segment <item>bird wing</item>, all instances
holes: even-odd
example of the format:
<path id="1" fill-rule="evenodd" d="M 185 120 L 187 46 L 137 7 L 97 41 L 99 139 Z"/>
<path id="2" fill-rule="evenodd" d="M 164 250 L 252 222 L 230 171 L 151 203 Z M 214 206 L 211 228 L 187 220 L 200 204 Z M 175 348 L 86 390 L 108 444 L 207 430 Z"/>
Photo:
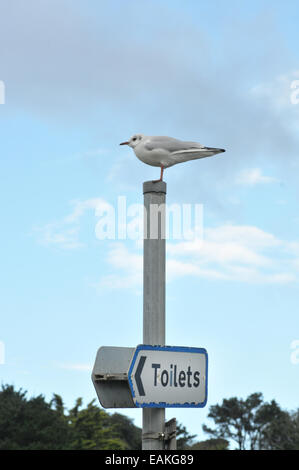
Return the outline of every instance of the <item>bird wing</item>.
<path id="1" fill-rule="evenodd" d="M 204 148 L 200 143 L 192 142 L 187 142 L 176 139 L 171 137 L 163 136 L 152 136 L 147 139 L 144 144 L 145 148 L 150 151 L 152 150 L 156 150 L 160 149 L 171 153 L 182 151 L 187 151 Z"/>

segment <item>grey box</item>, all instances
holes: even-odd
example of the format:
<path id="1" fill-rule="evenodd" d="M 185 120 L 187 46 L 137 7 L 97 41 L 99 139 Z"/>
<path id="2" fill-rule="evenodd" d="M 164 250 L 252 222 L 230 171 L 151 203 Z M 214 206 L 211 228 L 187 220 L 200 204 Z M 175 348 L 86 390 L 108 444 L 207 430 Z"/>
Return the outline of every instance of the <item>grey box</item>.
<path id="1" fill-rule="evenodd" d="M 94 366 L 92 373 L 92 379 L 99 401 L 104 408 L 134 408 L 136 407 L 133 401 L 128 381 L 128 371 L 132 357 L 135 351 L 135 348 L 120 347 L 109 347 L 103 346 L 98 349 Z"/>

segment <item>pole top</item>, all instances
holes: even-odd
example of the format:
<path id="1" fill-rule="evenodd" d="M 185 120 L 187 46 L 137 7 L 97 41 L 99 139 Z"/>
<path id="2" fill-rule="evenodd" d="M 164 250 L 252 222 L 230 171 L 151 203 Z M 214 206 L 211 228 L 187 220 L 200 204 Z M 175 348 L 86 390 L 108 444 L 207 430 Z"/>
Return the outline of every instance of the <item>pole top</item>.
<path id="1" fill-rule="evenodd" d="M 143 194 L 148 193 L 162 193 L 166 194 L 167 191 L 166 190 L 167 186 L 165 182 L 163 181 L 155 181 L 157 182 L 151 181 L 147 181 L 143 183 Z"/>

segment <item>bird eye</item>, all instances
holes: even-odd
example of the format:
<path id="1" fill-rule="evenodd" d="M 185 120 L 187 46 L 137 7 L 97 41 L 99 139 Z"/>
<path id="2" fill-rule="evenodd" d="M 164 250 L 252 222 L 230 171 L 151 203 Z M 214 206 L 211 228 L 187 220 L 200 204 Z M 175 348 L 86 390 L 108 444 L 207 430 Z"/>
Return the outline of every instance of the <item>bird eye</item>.
<path id="1" fill-rule="evenodd" d="M 135 137 L 131 140 L 136 141 L 138 139 Z"/>

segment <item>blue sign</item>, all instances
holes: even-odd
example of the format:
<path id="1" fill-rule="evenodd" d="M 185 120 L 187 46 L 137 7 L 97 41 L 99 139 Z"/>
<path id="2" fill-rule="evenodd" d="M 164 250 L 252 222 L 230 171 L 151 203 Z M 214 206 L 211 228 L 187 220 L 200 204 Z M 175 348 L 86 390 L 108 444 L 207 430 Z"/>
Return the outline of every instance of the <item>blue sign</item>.
<path id="1" fill-rule="evenodd" d="M 168 346 L 139 345 L 136 349 L 131 361 L 129 368 L 128 375 L 129 384 L 133 400 L 137 407 L 204 407 L 207 402 L 208 372 L 208 358 L 207 351 L 203 348 Z"/>

